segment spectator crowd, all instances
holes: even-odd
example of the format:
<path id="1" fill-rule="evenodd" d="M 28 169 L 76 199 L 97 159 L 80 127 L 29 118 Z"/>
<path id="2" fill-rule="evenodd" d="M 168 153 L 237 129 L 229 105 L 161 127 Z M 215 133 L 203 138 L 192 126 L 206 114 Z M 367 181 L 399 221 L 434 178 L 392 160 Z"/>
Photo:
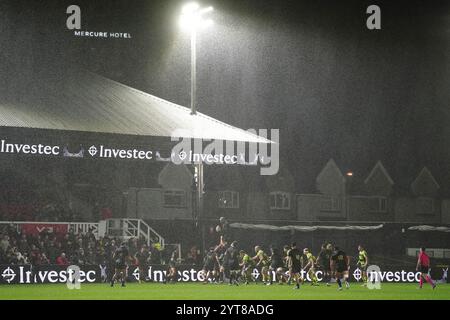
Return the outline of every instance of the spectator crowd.
<path id="1" fill-rule="evenodd" d="M 56 265 L 67 266 L 72 264 L 81 266 L 86 265 L 113 265 L 113 254 L 121 243 L 119 239 L 107 236 L 96 239 L 93 233 L 89 232 L 84 234 L 75 234 L 71 231 L 64 235 L 59 235 L 43 231 L 39 234 L 24 234 L 14 225 L 0 225 L 0 265 L 23 265 L 30 264 L 35 266 L 40 265 Z M 148 252 L 148 264 L 166 264 L 172 253 L 167 250 L 163 250 L 156 244 L 148 247 L 143 239 L 132 238 L 127 241 L 127 245 L 130 255 L 133 256 L 144 247 Z"/>

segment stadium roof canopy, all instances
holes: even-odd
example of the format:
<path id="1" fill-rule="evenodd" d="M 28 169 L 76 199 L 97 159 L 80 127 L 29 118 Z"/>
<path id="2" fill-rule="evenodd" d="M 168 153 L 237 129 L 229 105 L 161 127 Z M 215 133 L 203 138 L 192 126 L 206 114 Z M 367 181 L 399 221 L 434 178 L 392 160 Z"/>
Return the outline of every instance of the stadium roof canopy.
<path id="1" fill-rule="evenodd" d="M 0 96 L 0 126 L 5 127 L 47 129 L 148 136 L 171 137 L 177 130 L 181 130 L 181 134 L 174 134 L 179 137 L 267 143 L 271 141 L 198 112 L 195 116 L 190 114 L 190 109 L 162 99 L 88 71 L 77 70 L 73 72 L 66 72 L 66 77 L 44 75 L 39 81 L 12 84 L 8 83 Z"/>

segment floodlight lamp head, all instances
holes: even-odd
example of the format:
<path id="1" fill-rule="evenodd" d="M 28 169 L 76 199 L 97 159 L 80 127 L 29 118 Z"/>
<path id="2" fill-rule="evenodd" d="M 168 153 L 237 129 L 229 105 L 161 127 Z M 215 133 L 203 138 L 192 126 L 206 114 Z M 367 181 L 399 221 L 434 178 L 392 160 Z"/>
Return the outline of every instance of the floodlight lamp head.
<path id="1" fill-rule="evenodd" d="M 212 19 L 205 19 L 204 16 L 207 13 L 213 11 L 213 7 L 200 8 L 199 4 L 195 2 L 192 2 L 187 4 L 182 8 L 181 13 L 179 20 L 179 25 L 183 30 L 191 33 L 197 31 L 197 30 L 206 28 L 212 25 L 213 23 Z"/>

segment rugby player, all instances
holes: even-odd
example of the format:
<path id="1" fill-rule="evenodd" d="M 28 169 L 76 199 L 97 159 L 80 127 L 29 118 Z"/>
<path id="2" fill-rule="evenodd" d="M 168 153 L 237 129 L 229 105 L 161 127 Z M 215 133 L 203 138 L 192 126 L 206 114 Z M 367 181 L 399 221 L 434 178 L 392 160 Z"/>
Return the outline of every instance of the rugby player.
<path id="1" fill-rule="evenodd" d="M 221 242 L 217 247 L 216 245 L 215 251 L 217 258 L 217 262 L 215 265 L 215 282 L 222 283 L 224 282 L 224 275 L 225 271 L 224 264 L 224 259 L 226 251 L 228 247 L 227 242 L 225 241 L 221 241 Z"/>
<path id="2" fill-rule="evenodd" d="M 230 246 L 226 251 L 224 255 L 224 268 L 229 277 L 229 285 L 239 285 L 238 281 L 240 276 L 239 265 L 239 252 L 237 248 L 237 241 L 233 241 Z"/>
<path id="3" fill-rule="evenodd" d="M 285 274 L 285 276 L 287 272 L 287 285 L 291 285 L 291 277 L 289 273 L 289 258 L 287 254 L 291 247 L 289 245 L 285 245 L 283 248 L 283 265 L 285 270 L 287 271 Z"/>
<path id="4" fill-rule="evenodd" d="M 204 262 L 203 271 L 205 275 L 204 283 L 207 284 L 209 279 L 215 280 L 214 279 L 216 275 L 216 268 L 219 263 L 217 256 L 215 252 L 215 248 L 211 247 L 207 253 L 205 257 Z"/>
<path id="5" fill-rule="evenodd" d="M 256 255 L 251 259 L 255 262 L 257 268 L 260 268 L 262 277 L 262 281 L 264 284 L 270 282 L 268 281 L 269 275 L 269 267 L 268 269 L 269 263 L 269 259 L 267 255 L 265 253 L 260 246 L 255 246 L 255 251 Z"/>
<path id="6" fill-rule="evenodd" d="M 116 280 L 121 282 L 122 287 L 125 287 L 126 271 L 127 266 L 126 263 L 127 259 L 129 259 L 129 252 L 125 242 L 124 241 L 119 248 L 117 248 L 113 255 L 113 259 L 115 264 L 115 271 L 113 276 L 111 280 L 111 287 L 113 287 Z"/>
<path id="7" fill-rule="evenodd" d="M 334 251 L 331 257 L 331 269 L 333 274 L 334 274 L 336 281 L 338 284 L 338 290 L 342 290 L 342 279 L 343 279 L 346 272 L 348 272 L 349 268 L 349 258 L 344 251 L 340 250 L 340 248 L 336 246 Z M 347 289 L 349 288 L 349 284 L 347 280 L 345 280 L 346 285 Z"/>
<path id="8" fill-rule="evenodd" d="M 178 279 L 177 263 L 178 257 L 178 249 L 176 249 L 172 251 L 168 264 L 168 268 L 166 272 L 166 276 L 164 282 L 165 283 L 169 282 L 174 283 L 176 283 Z"/>
<path id="9" fill-rule="evenodd" d="M 301 253 L 299 249 L 297 247 L 295 242 L 291 244 L 291 249 L 287 252 L 288 262 L 289 272 L 289 276 L 290 278 L 295 280 L 296 284 L 297 285 L 293 288 L 296 289 L 300 289 L 300 280 L 301 276 L 300 273 L 302 268 L 301 261 Z"/>
<path id="10" fill-rule="evenodd" d="M 149 257 L 149 253 L 146 247 L 147 246 L 143 246 L 140 251 L 136 252 L 135 257 L 135 261 L 136 259 L 139 275 L 139 283 L 141 284 L 144 282 L 145 278 L 145 273 L 147 269 L 147 262 Z"/>
<path id="11" fill-rule="evenodd" d="M 277 249 L 273 247 L 271 247 L 271 255 L 269 258 L 270 263 L 269 268 L 269 281 L 268 285 L 272 285 L 273 283 L 273 273 L 275 273 L 275 280 L 281 285 L 286 280 L 285 277 L 285 272 L 283 258 L 279 253 Z"/>
<path id="12" fill-rule="evenodd" d="M 366 251 L 361 244 L 358 247 L 358 260 L 357 265 L 360 269 L 363 283 L 362 286 L 365 286 L 367 283 L 367 269 L 369 260 L 368 255 Z"/>
<path id="13" fill-rule="evenodd" d="M 240 265 L 241 269 L 241 273 L 246 285 L 248 285 L 250 280 L 252 280 L 252 271 L 254 267 L 254 262 L 251 258 L 245 251 L 241 250 L 240 253 L 241 261 Z"/>
<path id="14" fill-rule="evenodd" d="M 331 271 L 330 267 L 331 249 L 331 245 L 325 243 L 321 246 L 321 250 L 318 256 L 317 263 L 318 268 L 323 272 L 323 280 L 326 281 L 326 285 L 330 287 Z"/>
<path id="15" fill-rule="evenodd" d="M 219 244 L 223 244 L 224 242 L 228 242 L 230 241 L 229 230 L 229 223 L 226 219 L 225 217 L 220 217 L 219 220 L 219 224 L 216 228 L 216 232 L 218 232 L 220 237 L 219 238 Z"/>
<path id="16" fill-rule="evenodd" d="M 312 254 L 308 248 L 304 248 L 303 252 L 306 257 L 307 264 L 304 266 L 303 270 L 305 270 L 309 276 L 311 280 L 311 284 L 312 286 L 316 286 L 318 285 L 318 281 L 315 270 L 316 259 Z"/>

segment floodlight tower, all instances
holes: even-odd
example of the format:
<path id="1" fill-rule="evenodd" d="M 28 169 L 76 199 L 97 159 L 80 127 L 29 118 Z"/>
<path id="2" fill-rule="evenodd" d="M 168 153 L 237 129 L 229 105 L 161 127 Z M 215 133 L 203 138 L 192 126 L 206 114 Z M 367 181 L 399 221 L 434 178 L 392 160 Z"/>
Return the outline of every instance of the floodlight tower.
<path id="1" fill-rule="evenodd" d="M 196 116 L 196 64 L 197 60 L 196 53 L 196 46 L 198 31 L 212 25 L 213 21 L 210 19 L 205 19 L 204 15 L 214 10 L 212 6 L 201 8 L 199 4 L 194 1 L 183 6 L 179 20 L 179 24 L 182 29 L 190 34 L 191 46 L 191 115 Z M 201 162 L 195 165 L 195 172 L 197 188 L 197 213 L 196 220 L 198 223 L 198 219 L 203 217 L 203 203 L 204 181 L 204 170 L 203 165 Z M 202 238 L 202 249 L 205 250 L 205 234 L 204 225 L 201 226 Z"/>

